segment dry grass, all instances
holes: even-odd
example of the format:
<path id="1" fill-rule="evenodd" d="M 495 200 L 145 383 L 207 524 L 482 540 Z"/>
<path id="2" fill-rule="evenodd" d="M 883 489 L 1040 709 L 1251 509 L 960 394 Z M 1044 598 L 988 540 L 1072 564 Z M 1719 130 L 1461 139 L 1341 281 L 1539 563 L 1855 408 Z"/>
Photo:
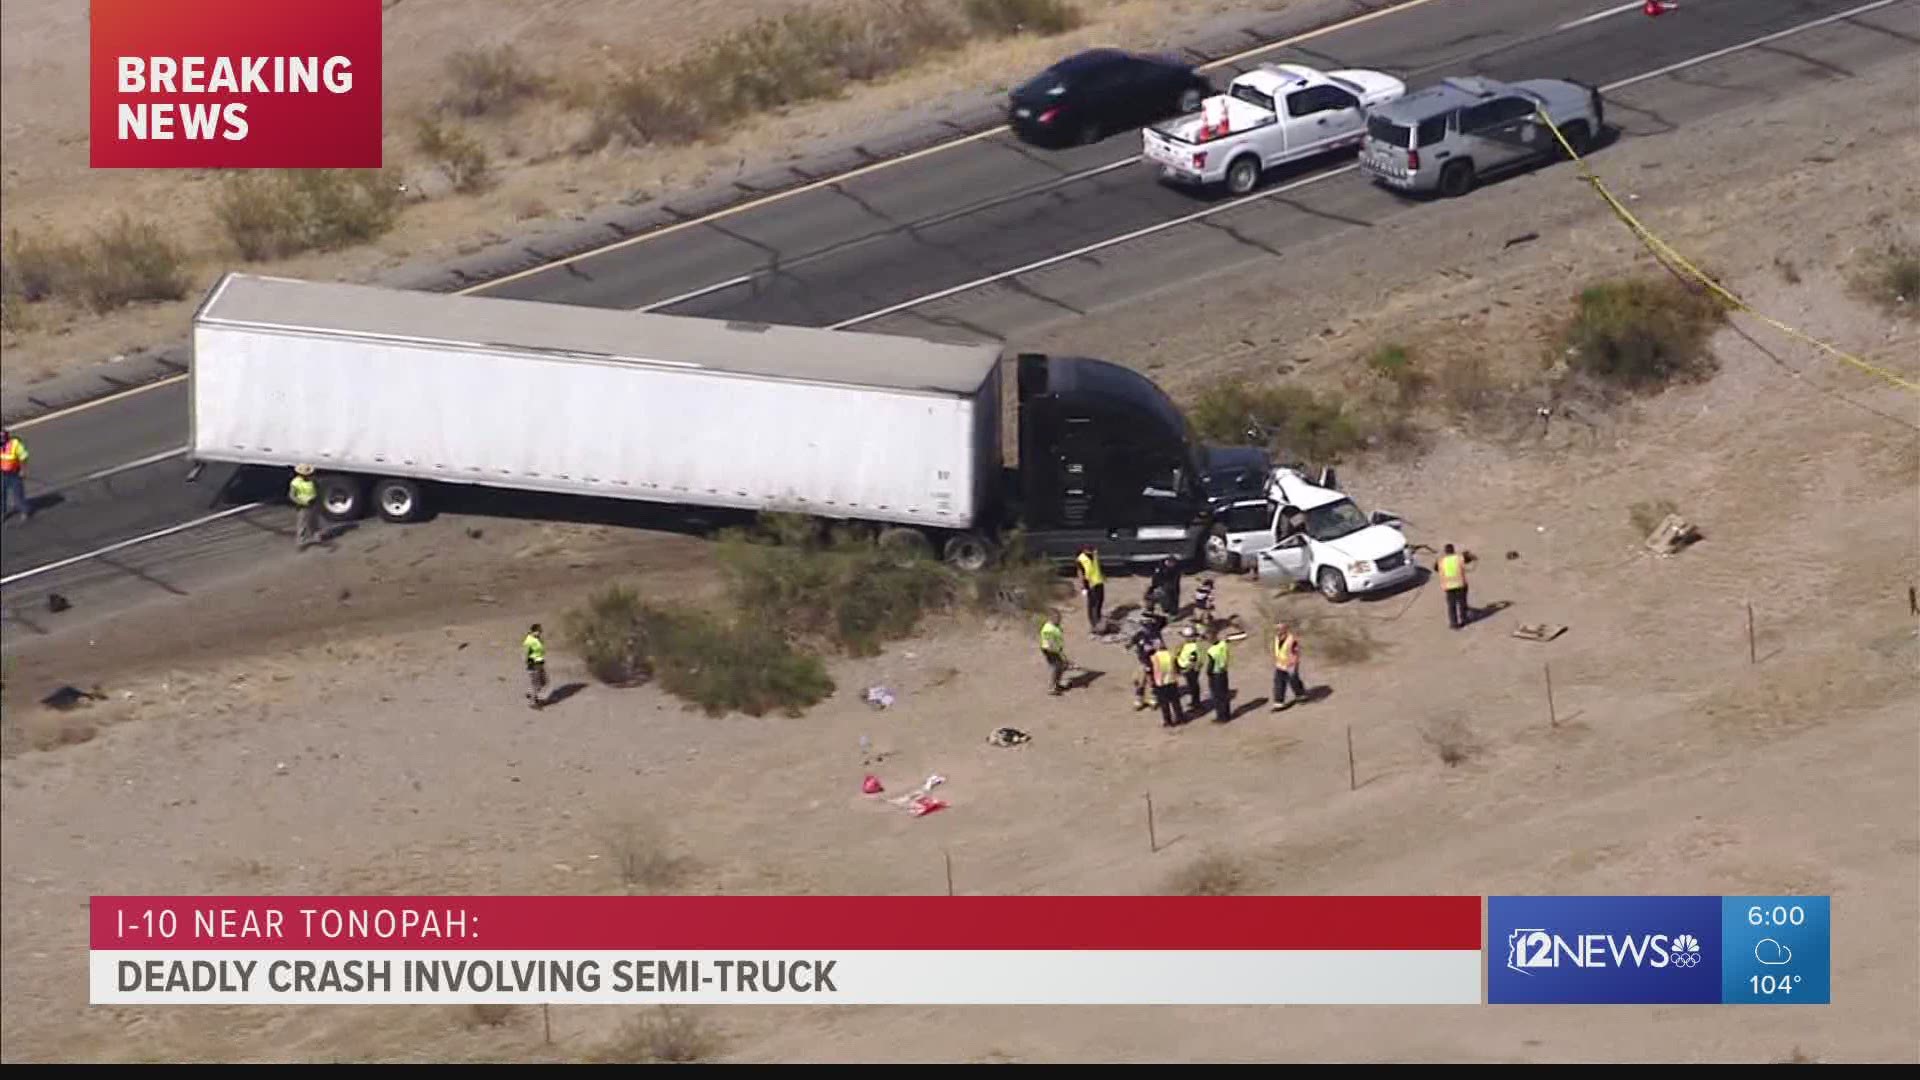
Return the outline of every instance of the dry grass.
<path id="1" fill-rule="evenodd" d="M 473 48 L 454 53 L 447 61 L 446 72 L 450 88 L 441 101 L 442 108 L 469 118 L 512 114 L 521 104 L 546 96 L 553 86 L 548 78 L 532 70 L 510 44 L 492 48 Z"/>
<path id="2" fill-rule="evenodd" d="M 483 1027 L 498 1028 L 507 1025 L 518 1012 L 518 1006 L 510 1004 L 476 1002 L 468 1005 L 465 1011 L 465 1021 L 468 1027 Z"/>
<path id="3" fill-rule="evenodd" d="M 1679 513 L 1679 507 L 1673 500 L 1661 498 L 1636 502 L 1628 508 L 1629 523 L 1643 537 L 1650 535 L 1668 515 Z"/>
<path id="4" fill-rule="evenodd" d="M 1891 313 L 1910 318 L 1920 312 L 1920 248 L 1901 238 L 1895 238 L 1876 249 L 1869 251 L 1853 276 L 1852 286 L 1855 293 Z"/>
<path id="5" fill-rule="evenodd" d="M 1223 896 L 1247 894 L 1256 890 L 1256 876 L 1246 860 L 1227 853 L 1215 851 L 1203 854 L 1170 875 L 1162 891 L 1163 895 L 1192 896 Z"/>
<path id="6" fill-rule="evenodd" d="M 491 160 L 484 146 L 468 132 L 458 127 L 447 125 L 434 118 L 421 120 L 416 130 L 416 147 L 422 155 L 442 171 L 455 191 L 464 194 L 477 194 L 491 188 L 494 177 Z"/>
<path id="7" fill-rule="evenodd" d="M 186 250 L 158 225 L 121 212 L 81 243 L 22 236 L 16 229 L 9 234 L 0 257 L 0 289 L 8 302 L 10 327 L 25 317 L 26 305 L 65 299 L 99 315 L 136 303 L 173 301 L 184 298 L 189 286 Z"/>
<path id="8" fill-rule="evenodd" d="M 1214 442 L 1265 445 L 1286 459 L 1337 464 L 1345 455 L 1362 449 L 1379 430 L 1366 415 L 1349 408 L 1340 398 L 1295 385 L 1261 386 L 1230 378 L 1218 380 L 1203 390 L 1188 409 L 1189 420 L 1200 437 Z"/>
<path id="9" fill-rule="evenodd" d="M 1412 354 L 1406 347 L 1396 343 L 1381 346 L 1367 357 L 1366 366 L 1375 377 L 1384 381 L 1391 390 L 1396 404 L 1404 408 L 1410 408 L 1418 404 L 1432 379 L 1423 367 L 1415 364 Z"/>
<path id="10" fill-rule="evenodd" d="M 697 1014 L 663 1006 L 655 1010 L 642 1013 L 623 1025 L 618 1034 L 594 1056 L 602 1063 L 696 1063 L 710 1060 L 720 1052 L 723 1042 L 718 1033 Z"/>
<path id="11" fill-rule="evenodd" d="M 1439 760 L 1449 768 L 1457 767 L 1478 755 L 1482 749 L 1462 718 L 1449 716 L 1432 721 L 1425 725 L 1422 734 L 1423 739 L 1434 751 Z"/>
<path id="12" fill-rule="evenodd" d="M 215 199 L 215 216 L 230 243 L 243 259 L 260 262 L 314 250 L 331 251 L 372 240 L 391 230 L 400 210 L 400 185 L 384 172 L 371 170 L 289 170 L 269 172 L 241 172 L 229 175 Z"/>
<path id="13" fill-rule="evenodd" d="M 670 891 L 685 879 L 688 869 L 687 861 L 673 852 L 662 831 L 652 822 L 644 819 L 617 822 L 605 830 L 603 840 L 610 867 L 622 886 L 639 892 L 658 893 Z"/>
<path id="14" fill-rule="evenodd" d="M 758 20 L 712 42 L 674 64 L 621 76 L 592 96 L 595 122 L 579 150 L 595 150 L 613 141 L 634 145 L 690 143 L 747 117 L 807 102 L 839 96 L 849 84 L 872 82 L 975 40 L 1027 34 L 1052 35 L 1077 27 L 1084 21 L 1077 8 L 1063 0 L 971 0 L 957 8 L 930 0 L 894 0 L 857 11 L 821 4 Z"/>

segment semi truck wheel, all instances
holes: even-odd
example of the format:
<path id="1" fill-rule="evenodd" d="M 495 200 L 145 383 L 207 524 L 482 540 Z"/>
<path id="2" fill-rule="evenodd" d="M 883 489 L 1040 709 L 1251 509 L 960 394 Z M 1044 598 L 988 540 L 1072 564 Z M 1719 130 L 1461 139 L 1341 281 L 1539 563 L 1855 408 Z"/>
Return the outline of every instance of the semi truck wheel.
<path id="1" fill-rule="evenodd" d="M 317 496 L 322 513 L 331 520 L 341 522 L 356 521 L 365 515 L 366 487 L 363 478 L 347 474 L 329 474 L 316 477 Z"/>
<path id="2" fill-rule="evenodd" d="M 991 560 L 992 548 L 988 541 L 974 534 L 968 533 L 954 536 L 945 543 L 944 554 L 947 561 L 957 568 L 967 572 L 976 572 L 985 568 Z"/>
<path id="3" fill-rule="evenodd" d="M 415 521 L 422 516 L 424 505 L 418 485 L 413 481 L 402 478 L 381 478 L 375 485 L 374 502 L 382 519 L 394 523 L 405 523 Z"/>

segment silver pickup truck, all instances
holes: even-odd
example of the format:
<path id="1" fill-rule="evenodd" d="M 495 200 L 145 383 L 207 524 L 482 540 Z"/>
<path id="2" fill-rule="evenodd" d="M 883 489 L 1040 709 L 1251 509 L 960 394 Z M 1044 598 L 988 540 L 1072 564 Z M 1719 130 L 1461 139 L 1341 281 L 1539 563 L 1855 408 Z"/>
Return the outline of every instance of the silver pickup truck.
<path id="1" fill-rule="evenodd" d="M 1578 154 L 1586 154 L 1604 128 L 1604 104 L 1598 89 L 1566 80 L 1539 79 L 1509 83 L 1482 77 L 1456 77 L 1406 95 L 1371 111 L 1358 160 L 1364 174 L 1386 187 L 1407 192 L 1438 192 L 1445 197 L 1463 196 L 1486 177 L 1565 157 L 1564 148 L 1538 116 L 1543 111 Z"/>

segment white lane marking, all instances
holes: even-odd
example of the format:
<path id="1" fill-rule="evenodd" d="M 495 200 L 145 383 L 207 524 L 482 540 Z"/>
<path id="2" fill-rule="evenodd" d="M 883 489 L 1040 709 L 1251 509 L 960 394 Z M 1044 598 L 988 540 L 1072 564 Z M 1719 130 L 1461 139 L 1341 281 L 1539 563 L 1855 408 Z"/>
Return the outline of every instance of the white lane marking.
<path id="1" fill-rule="evenodd" d="M 708 223 L 936 154 L 1007 132 L 1008 128 L 1000 126 L 811 182 L 595 248 L 585 252 L 456 291 L 453 295 L 471 295 L 531 276 Z M 1242 60 L 1424 6 L 1436 0 L 1409 0 L 1394 7 L 1380 9 L 1301 34 L 1267 43 L 1197 66 L 1201 71 L 1230 66 Z M 181 382 L 189 376 L 181 374 L 10 425 L 10 429 L 21 430 L 124 398 Z"/>
<path id="2" fill-rule="evenodd" d="M 106 468 L 61 483 L 33 496 L 35 498 L 42 498 L 86 484 L 109 478 L 115 475 L 133 470 L 186 454 L 190 448 L 185 445 L 170 450 L 159 452 L 137 460 Z"/>
<path id="3" fill-rule="evenodd" d="M 1643 7 L 1643 0 L 1632 0 L 1632 1 L 1564 23 L 1555 28 L 1555 32 L 1562 32 L 1599 21 L 1615 15 L 1638 10 Z"/>
<path id="4" fill-rule="evenodd" d="M 1330 171 L 1316 174 L 1276 188 L 1235 199 L 1191 214 L 1161 222 L 1070 251 L 987 276 L 830 325 L 828 329 L 842 329 L 927 303 L 1080 257 L 1113 246 L 1193 222 L 1358 169 L 1358 164 L 1350 164 Z"/>
<path id="5" fill-rule="evenodd" d="M 1604 93 L 1662 76 L 1735 53 L 1767 44 L 1802 32 L 1845 20 L 1901 2 L 1901 0 L 1876 0 L 1866 4 L 1801 24 L 1736 45 L 1727 47 L 1694 57 L 1648 72 L 1625 79 L 1601 88 Z"/>
<path id="6" fill-rule="evenodd" d="M 76 555 L 0 578 L 0 586 L 8 585 L 86 561 L 102 557 L 122 550 L 189 530 L 265 506 L 264 502 L 254 502 L 235 507 L 112 544 L 86 553 Z"/>
<path id="7" fill-rule="evenodd" d="M 1308 177 L 1282 187 L 1252 195 L 1173 221 L 1150 227 L 1024 267 L 995 275 L 835 324 L 828 329 L 840 329 L 999 280 L 1169 228 L 1358 169 L 1356 164 Z M 1869 3 L 1733 46 L 1720 49 L 1599 87 L 1604 94 L 1702 63 L 1902 2 L 1904 0 L 1875 0 Z M 202 525 L 266 504 L 251 503 L 117 544 L 0 578 L 0 586 Z"/>
<path id="8" fill-rule="evenodd" d="M 915 223 L 912 227 L 924 230 L 973 214 L 1002 206 L 1132 165 L 1140 161 L 1143 155 L 1135 155 L 1075 173 L 1065 174 L 1035 186 L 1006 193 L 985 201 L 934 216 Z M 891 235 L 888 231 L 869 235 L 801 258 L 780 267 L 764 267 L 746 274 L 634 309 L 643 313 L 655 311 L 753 281 L 760 276 L 815 260 L 819 257 Z"/>

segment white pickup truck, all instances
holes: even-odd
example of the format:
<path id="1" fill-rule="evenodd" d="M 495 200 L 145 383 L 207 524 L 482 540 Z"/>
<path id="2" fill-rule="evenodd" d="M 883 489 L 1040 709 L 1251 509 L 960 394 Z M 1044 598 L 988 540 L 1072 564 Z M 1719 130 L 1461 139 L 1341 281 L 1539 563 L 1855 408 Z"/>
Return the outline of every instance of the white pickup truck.
<path id="1" fill-rule="evenodd" d="M 1351 595 L 1384 591 L 1416 578 L 1420 570 L 1410 556 L 1407 539 L 1392 514 L 1364 514 L 1350 497 L 1330 486 L 1335 482 L 1330 470 L 1315 484 L 1288 467 L 1274 470 L 1265 499 L 1244 499 L 1218 513 L 1220 523 L 1208 542 L 1206 557 L 1211 569 L 1230 573 L 1252 563 L 1260 580 L 1313 585 L 1330 601 L 1343 602 Z"/>
<path id="2" fill-rule="evenodd" d="M 1233 78 L 1225 93 L 1204 100 L 1199 111 L 1143 129 L 1143 159 L 1158 169 L 1163 181 L 1200 188 L 1223 183 L 1229 192 L 1240 196 L 1252 191 L 1267 168 L 1358 145 L 1366 136 L 1368 110 L 1406 95 L 1405 82 L 1382 72 L 1367 70 L 1322 71 L 1299 64 L 1267 64 Z"/>

